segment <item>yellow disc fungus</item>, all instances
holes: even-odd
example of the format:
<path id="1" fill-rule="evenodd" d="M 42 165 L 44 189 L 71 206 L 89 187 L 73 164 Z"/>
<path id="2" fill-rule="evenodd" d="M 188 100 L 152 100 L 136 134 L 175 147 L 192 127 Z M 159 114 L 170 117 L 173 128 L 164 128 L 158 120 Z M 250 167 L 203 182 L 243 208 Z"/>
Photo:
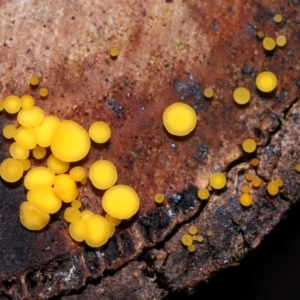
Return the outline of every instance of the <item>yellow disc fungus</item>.
<path id="1" fill-rule="evenodd" d="M 265 37 L 263 40 L 263 48 L 268 51 L 271 51 L 275 49 L 276 45 L 276 43 L 274 39 L 270 37 Z"/>
<path id="2" fill-rule="evenodd" d="M 193 243 L 193 239 L 191 235 L 189 234 L 184 234 L 181 239 L 181 241 L 183 245 L 188 246 L 192 244 Z"/>
<path id="3" fill-rule="evenodd" d="M 24 147 L 20 144 L 16 142 L 15 142 L 11 144 L 10 147 L 9 151 L 11 156 L 12 157 L 16 159 L 24 159 L 28 158 L 29 154 L 29 150 L 28 149 Z"/>
<path id="4" fill-rule="evenodd" d="M 81 208 L 82 204 L 80 200 L 75 200 L 71 202 L 71 206 L 74 208 L 79 209 Z"/>
<path id="5" fill-rule="evenodd" d="M 113 47 L 110 49 L 110 55 L 112 58 L 116 58 L 119 54 L 119 52 L 117 48 Z"/>
<path id="6" fill-rule="evenodd" d="M 40 125 L 44 119 L 44 112 L 41 108 L 37 106 L 33 106 L 32 108 L 28 109 L 21 109 L 18 114 L 17 117 L 17 119 L 20 125 L 30 128 Z"/>
<path id="7" fill-rule="evenodd" d="M 86 173 L 85 174 L 85 169 L 83 167 L 77 166 L 78 167 L 73 167 L 69 172 L 69 174 L 73 180 L 77 182 L 81 182 L 85 177 Z"/>
<path id="8" fill-rule="evenodd" d="M 184 103 L 177 102 L 172 104 L 166 108 L 163 114 L 163 123 L 167 131 L 171 134 L 177 136 L 183 136 L 187 135 L 194 130 L 197 122 L 197 116 L 195 110 L 190 106 Z"/>
<path id="9" fill-rule="evenodd" d="M 28 95 L 23 95 L 21 98 L 21 108 L 25 110 L 30 109 L 34 106 L 34 100 L 32 96 Z"/>
<path id="10" fill-rule="evenodd" d="M 243 105 L 249 102 L 251 97 L 249 90 L 244 87 L 239 87 L 234 91 L 233 95 L 233 98 L 235 102 L 241 105 Z"/>
<path id="11" fill-rule="evenodd" d="M 73 207 L 68 207 L 64 212 L 64 219 L 68 222 L 73 222 L 78 220 L 79 218 L 80 220 L 81 212 L 79 210 Z"/>
<path id="12" fill-rule="evenodd" d="M 3 99 L 0 99 L 0 111 L 3 111 L 4 109 L 4 103 Z"/>
<path id="13" fill-rule="evenodd" d="M 14 95 L 9 95 L 9 96 L 5 98 L 4 103 L 4 108 L 8 113 L 13 114 L 18 112 L 21 108 L 21 100 L 18 96 Z"/>
<path id="14" fill-rule="evenodd" d="M 86 234 L 87 224 L 86 220 L 82 219 L 79 219 L 69 225 L 69 232 L 72 238 L 73 239 L 78 242 L 80 242 L 84 241 Z"/>
<path id="15" fill-rule="evenodd" d="M 265 36 L 264 32 L 262 31 L 257 31 L 256 35 L 259 40 L 262 40 Z"/>
<path id="16" fill-rule="evenodd" d="M 54 134 L 50 145 L 52 153 L 59 159 L 63 161 L 70 162 L 75 162 L 80 160 L 84 158 L 88 153 L 90 149 L 90 139 L 88 134 L 86 130 L 82 126 L 75 122 L 70 120 L 63 120 L 59 125 Z"/>
<path id="17" fill-rule="evenodd" d="M 252 197 L 248 194 L 242 194 L 239 199 L 241 205 L 245 206 L 246 207 L 251 205 L 252 203 Z"/>
<path id="18" fill-rule="evenodd" d="M 78 194 L 78 190 L 75 181 L 67 174 L 61 174 L 56 176 L 55 175 L 54 184 L 54 190 L 56 193 L 64 202 L 69 203 L 73 201 L 77 198 Z"/>
<path id="19" fill-rule="evenodd" d="M 17 129 L 15 127 L 13 124 L 10 124 L 6 125 L 3 129 L 3 136 L 8 139 L 10 139 L 14 137 Z"/>
<path id="20" fill-rule="evenodd" d="M 282 15 L 278 14 L 276 14 L 275 16 L 274 14 L 273 20 L 277 23 L 281 23 L 283 19 Z"/>
<path id="21" fill-rule="evenodd" d="M 154 201 L 157 203 L 163 203 L 164 201 L 164 195 L 160 193 L 156 194 L 154 197 Z"/>
<path id="22" fill-rule="evenodd" d="M 31 203 L 37 206 L 37 207 L 50 214 L 56 213 L 61 207 L 62 203 L 61 199 L 55 193 L 53 188 L 48 186 L 49 187 L 40 187 L 34 188 L 28 191 L 27 196 L 27 201 Z"/>
<path id="23" fill-rule="evenodd" d="M 95 214 L 91 211 L 89 210 L 86 210 L 82 211 L 81 215 L 81 219 L 87 220 L 90 216 L 94 215 Z"/>
<path id="24" fill-rule="evenodd" d="M 277 178 L 273 181 L 277 184 L 278 187 L 282 187 L 283 185 L 283 180 L 281 178 Z"/>
<path id="25" fill-rule="evenodd" d="M 210 237 L 214 235 L 212 234 L 214 234 L 212 230 L 208 230 L 206 233 L 207 236 Z"/>
<path id="26" fill-rule="evenodd" d="M 196 226 L 192 225 L 193 226 L 190 226 L 188 230 L 189 234 L 193 235 L 197 234 L 198 230 Z"/>
<path id="27" fill-rule="evenodd" d="M 20 159 L 18 160 L 22 163 L 23 167 L 23 170 L 26 171 L 30 169 L 31 165 L 31 163 L 29 159 Z"/>
<path id="28" fill-rule="evenodd" d="M 103 217 L 99 215 L 94 215 L 92 216 L 91 216 L 86 220 L 87 224 L 85 239 L 86 243 L 91 247 L 99 247 L 103 245 L 108 241 L 110 233 L 108 221 Z"/>
<path id="29" fill-rule="evenodd" d="M 85 185 L 87 182 L 87 178 L 85 177 L 84 179 L 79 182 L 83 185 Z"/>
<path id="30" fill-rule="evenodd" d="M 107 160 L 99 160 L 94 162 L 91 166 L 89 170 L 88 176 L 92 183 L 96 188 L 104 190 L 109 188 L 113 186 L 116 182 L 118 178 L 118 174 L 116 168 L 113 163 Z"/>
<path id="31" fill-rule="evenodd" d="M 54 183 L 55 175 L 53 171 L 48 168 L 44 167 L 35 167 L 30 170 L 26 175 L 24 179 L 24 185 L 26 189 L 30 190 L 39 187 L 49 187 L 53 185 Z"/>
<path id="32" fill-rule="evenodd" d="M 259 187 L 261 184 L 261 179 L 257 177 L 254 177 L 252 180 L 252 186 L 255 187 Z"/>
<path id="33" fill-rule="evenodd" d="M 241 190 L 243 194 L 249 194 L 251 189 L 250 188 L 249 186 L 245 185 L 243 186 L 242 186 Z"/>
<path id="34" fill-rule="evenodd" d="M 276 181 L 272 181 L 268 183 L 267 188 L 268 193 L 272 196 L 273 196 L 277 195 L 279 191 L 279 187 L 278 186 L 275 182 Z"/>
<path id="35" fill-rule="evenodd" d="M 34 157 L 34 158 L 39 159 L 43 159 L 46 155 L 46 149 L 43 147 L 37 145 L 33 150 L 32 153 Z"/>
<path id="36" fill-rule="evenodd" d="M 275 74 L 271 72 L 267 71 L 265 71 L 260 73 L 259 73 L 256 78 L 256 85 L 259 90 L 266 93 L 273 91 L 276 88 L 277 84 L 277 78 Z"/>
<path id="37" fill-rule="evenodd" d="M 203 93 L 206 98 L 212 98 L 214 94 L 213 90 L 210 88 L 206 88 Z"/>
<path id="38" fill-rule="evenodd" d="M 191 253 L 196 251 L 196 246 L 193 244 L 192 244 L 188 246 L 188 251 L 191 252 Z"/>
<path id="39" fill-rule="evenodd" d="M 109 214 L 115 218 L 120 219 L 127 219 L 132 217 L 138 210 L 140 205 L 140 201 L 139 197 L 133 188 L 125 185 L 115 185 L 106 191 L 103 196 L 102 201 L 102 206 L 105 211 Z"/>
<path id="40" fill-rule="evenodd" d="M 253 176 L 251 173 L 246 173 L 248 174 L 245 174 L 245 179 L 250 182 L 251 180 L 252 182 Z"/>
<path id="41" fill-rule="evenodd" d="M 202 243 L 204 239 L 202 235 L 197 235 L 196 238 L 197 236 L 197 241 L 201 243 L 201 241 Z"/>
<path id="42" fill-rule="evenodd" d="M 300 164 L 298 164 L 295 166 L 295 170 L 298 172 L 300 172 Z"/>
<path id="43" fill-rule="evenodd" d="M 220 172 L 215 172 L 217 173 L 212 174 L 210 178 L 210 185 L 215 189 L 221 189 L 225 187 L 226 183 L 226 178 L 224 174 Z"/>
<path id="44" fill-rule="evenodd" d="M 35 134 L 32 128 L 28 128 L 21 126 L 15 131 L 14 137 L 15 141 L 22 145 L 23 146 L 28 149 L 33 149 L 36 147 L 37 143 Z"/>
<path id="45" fill-rule="evenodd" d="M 106 213 L 105 218 L 108 222 L 109 223 L 114 225 L 115 226 L 119 225 L 121 222 L 121 220 L 113 217 L 111 215 L 107 214 Z"/>
<path id="46" fill-rule="evenodd" d="M 115 232 L 115 226 L 110 223 L 108 223 L 109 225 L 109 238 L 111 238 Z"/>
<path id="47" fill-rule="evenodd" d="M 256 145 L 257 147 L 255 140 L 254 140 L 250 138 L 243 140 L 243 142 L 242 147 L 244 151 L 248 153 L 253 153 L 256 149 Z"/>
<path id="48" fill-rule="evenodd" d="M 60 123 L 60 121 L 57 117 L 50 115 L 44 117 L 43 122 L 39 125 L 33 128 L 36 138 L 37 144 L 41 146 L 42 147 L 46 147 L 50 146 L 52 139 L 53 136 Z"/>
<path id="49" fill-rule="evenodd" d="M 23 166 L 21 162 L 13 158 L 7 158 L 1 163 L 0 168 L 0 175 L 4 181 L 5 180 L 7 182 L 15 182 L 19 180 L 22 176 L 24 171 L 23 170 Z"/>
<path id="50" fill-rule="evenodd" d="M 200 188 L 198 191 L 197 196 L 198 194 L 199 199 L 203 200 L 207 200 L 210 196 L 210 194 L 208 190 L 209 189 L 204 188 Z"/>
<path id="51" fill-rule="evenodd" d="M 280 47 L 284 47 L 285 46 L 287 41 L 286 36 L 282 35 L 278 35 L 280 36 L 277 36 L 276 40 L 276 44 Z"/>
<path id="52" fill-rule="evenodd" d="M 40 97 L 44 98 L 48 96 L 48 89 L 46 88 L 41 88 L 39 91 L 39 93 Z"/>
<path id="53" fill-rule="evenodd" d="M 70 163 L 68 162 L 63 161 L 59 159 L 52 154 L 48 157 L 47 162 L 47 164 L 48 168 L 52 170 L 55 174 L 62 174 L 68 171 L 69 167 L 70 167 Z"/>
<path id="54" fill-rule="evenodd" d="M 26 201 L 21 204 L 20 209 L 20 214 L 19 216 L 21 224 L 26 228 L 30 230 L 40 230 L 42 229 L 49 223 L 50 219 L 50 215 L 46 212 L 39 208 L 35 205 Z"/>
<path id="55" fill-rule="evenodd" d="M 97 122 L 92 123 L 89 128 L 89 135 L 92 140 L 97 143 L 104 143 L 108 141 L 110 139 L 111 135 L 111 131 L 109 125 L 106 123 L 101 121 L 97 121 Z"/>
<path id="56" fill-rule="evenodd" d="M 250 163 L 253 167 L 257 167 L 259 164 L 259 160 L 256 158 L 252 158 L 250 161 Z"/>
<path id="57" fill-rule="evenodd" d="M 35 86 L 39 84 L 39 77 L 35 75 L 33 75 L 31 76 L 29 81 L 30 85 Z"/>

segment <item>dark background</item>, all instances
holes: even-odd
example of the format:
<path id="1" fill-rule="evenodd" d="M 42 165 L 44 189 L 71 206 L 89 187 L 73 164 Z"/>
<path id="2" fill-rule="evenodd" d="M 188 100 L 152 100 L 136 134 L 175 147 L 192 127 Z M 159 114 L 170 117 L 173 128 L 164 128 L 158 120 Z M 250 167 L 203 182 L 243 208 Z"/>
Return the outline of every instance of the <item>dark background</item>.
<path id="1" fill-rule="evenodd" d="M 285 219 L 281 221 L 271 233 L 265 239 L 256 250 L 255 250 L 243 260 L 240 266 L 222 271 L 212 278 L 208 284 L 202 284 L 194 295 L 187 296 L 186 294 L 171 294 L 168 299 L 207 300 L 221 299 L 240 300 L 300 300 L 300 204 L 296 204 L 290 211 Z"/>

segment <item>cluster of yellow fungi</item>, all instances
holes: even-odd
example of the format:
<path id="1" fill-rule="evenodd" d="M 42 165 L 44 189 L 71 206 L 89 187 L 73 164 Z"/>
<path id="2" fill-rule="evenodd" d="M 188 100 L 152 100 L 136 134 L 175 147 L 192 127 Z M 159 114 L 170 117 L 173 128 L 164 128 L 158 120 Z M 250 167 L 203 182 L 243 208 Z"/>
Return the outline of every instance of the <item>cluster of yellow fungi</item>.
<path id="1" fill-rule="evenodd" d="M 198 234 L 197 235 L 198 231 L 197 226 L 193 225 L 188 228 L 188 233 L 183 235 L 181 239 L 182 244 L 187 247 L 188 251 L 191 252 L 191 253 L 196 251 L 196 247 L 193 242 L 197 242 L 202 243 L 204 239 L 202 235 Z"/>
<path id="2" fill-rule="evenodd" d="M 83 167 L 75 166 L 70 169 L 70 164 L 79 162 L 88 155 L 91 147 L 91 140 L 97 143 L 105 143 L 111 138 L 111 131 L 109 125 L 102 121 L 97 121 L 91 124 L 88 131 L 74 120 L 59 120 L 56 116 L 46 115 L 42 108 L 36 106 L 34 98 L 28 94 L 21 97 L 14 95 L 8 95 L 4 101 L 0 99 L 0 110 L 4 110 L 10 114 L 16 114 L 17 126 L 10 124 L 6 125 L 3 130 L 3 136 L 7 139 L 14 139 L 9 149 L 10 157 L 3 160 L 0 166 L 0 177 L 8 183 L 16 182 L 22 178 L 24 172 L 28 171 L 24 178 L 24 185 L 27 191 L 27 200 L 21 204 L 19 217 L 22 225 L 29 230 L 41 230 L 50 222 L 50 215 L 59 211 L 63 202 L 71 204 L 64 212 L 64 219 L 70 223 L 69 232 L 72 238 L 78 242 L 85 241 L 90 247 L 99 247 L 106 243 L 113 234 L 117 225 L 123 220 L 131 218 L 139 210 L 140 200 L 134 189 L 129 186 L 117 184 L 118 174 L 116 167 L 112 162 L 103 159 L 93 162 L 88 171 L 88 175 Z M 86 184 L 88 178 L 95 188 L 105 191 L 102 200 L 102 207 L 106 213 L 105 217 L 88 210 L 80 211 L 82 204 L 78 197 L 79 193 L 77 184 Z M 30 153 L 37 161 L 45 158 L 48 154 L 45 166 L 32 167 L 29 159 Z M 39 84 L 39 78 L 35 75 L 30 78 L 30 85 L 35 86 Z M 39 91 L 40 96 L 44 97 L 48 96 L 48 90 L 44 88 Z"/>

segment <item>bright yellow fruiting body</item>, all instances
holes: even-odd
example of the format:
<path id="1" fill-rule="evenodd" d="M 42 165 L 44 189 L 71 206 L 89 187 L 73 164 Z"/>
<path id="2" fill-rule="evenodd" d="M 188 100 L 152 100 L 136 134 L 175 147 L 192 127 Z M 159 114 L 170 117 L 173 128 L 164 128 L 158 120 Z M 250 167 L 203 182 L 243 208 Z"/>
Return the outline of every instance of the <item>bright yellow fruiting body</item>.
<path id="1" fill-rule="evenodd" d="M 30 230 L 40 230 L 42 229 L 49 223 L 50 219 L 50 215 L 46 212 L 39 208 L 35 205 L 26 201 L 21 204 L 20 209 L 20 214 L 19 216 L 21 224 L 26 228 Z"/>
<path id="2" fill-rule="evenodd" d="M 210 196 L 210 194 L 208 190 L 209 189 L 204 188 L 200 188 L 198 191 L 197 196 L 198 194 L 199 199 L 203 200 L 207 200 Z"/>
<path id="3" fill-rule="evenodd" d="M 92 140 L 97 143 L 103 143 L 107 142 L 110 138 L 111 136 L 111 132 L 110 128 L 108 124 L 102 121 L 99 121 L 92 123 L 89 128 L 89 135 Z"/>
<path id="4" fill-rule="evenodd" d="M 38 85 L 39 81 L 39 77 L 35 75 L 33 75 L 31 76 L 29 81 L 30 85 L 34 86 Z"/>
<path id="5" fill-rule="evenodd" d="M 75 122 L 70 120 L 63 120 L 59 125 L 54 134 L 52 138 L 51 145 L 51 150 L 54 155 L 59 159 L 63 161 L 70 162 L 75 162 L 80 160 L 84 158 L 88 153 L 90 149 L 90 144 L 91 144 L 89 136 L 86 130 L 82 126 Z"/>
<path id="6" fill-rule="evenodd" d="M 103 245 L 108 241 L 110 234 L 109 224 L 105 218 L 99 215 L 95 215 L 91 216 L 86 220 L 87 224 L 85 239 L 86 243 L 91 247 L 99 247 Z"/>
<path id="7" fill-rule="evenodd" d="M 189 234 L 184 234 L 181 239 L 181 241 L 183 245 L 188 246 L 192 244 L 193 243 L 193 239 L 191 235 Z"/>
<path id="8" fill-rule="evenodd" d="M 298 172 L 300 172 L 300 164 L 298 164 L 295 166 L 295 170 Z"/>
<path id="9" fill-rule="evenodd" d="M 23 126 L 20 126 L 16 131 L 14 135 L 14 137 L 15 141 L 19 143 L 23 146 L 28 149 L 33 149 L 36 147 L 37 143 L 35 134 L 33 129 L 31 128 L 27 128 Z"/>
<path id="10" fill-rule="evenodd" d="M 252 203 L 252 197 L 248 194 L 242 194 L 239 199 L 241 205 L 245 206 L 246 207 L 251 205 Z"/>
<path id="11" fill-rule="evenodd" d="M 252 180 L 252 186 L 255 187 L 259 187 L 261 184 L 261 179 L 257 177 L 254 177 Z"/>
<path id="12" fill-rule="evenodd" d="M 43 159 L 46 155 L 46 149 L 43 147 L 37 145 L 33 150 L 32 153 L 34 158 L 39 159 Z"/>
<path id="13" fill-rule="evenodd" d="M 163 203 L 164 201 L 164 195 L 160 193 L 156 194 L 154 197 L 154 201 L 157 203 Z"/>
<path id="14" fill-rule="evenodd" d="M 242 147 L 245 152 L 249 153 L 253 153 L 256 149 L 257 146 L 255 140 L 254 140 L 250 138 L 243 140 L 243 142 Z"/>
<path id="15" fill-rule="evenodd" d="M 208 230 L 206 233 L 207 236 L 209 237 L 213 236 L 214 232 L 212 230 Z"/>
<path id="16" fill-rule="evenodd" d="M 250 161 L 250 163 L 253 167 L 257 167 L 259 164 L 259 160 L 256 158 L 252 158 Z"/>
<path id="17" fill-rule="evenodd" d="M 52 187 L 38 187 L 28 191 L 27 196 L 27 201 L 31 203 L 37 206 L 37 207 L 50 214 L 56 213 L 61 207 L 62 203 L 61 199 L 57 196 Z"/>
<path id="18" fill-rule="evenodd" d="M 44 98 L 48 96 L 48 92 L 49 93 L 47 88 L 41 88 L 39 91 L 39 93 L 40 97 Z"/>
<path id="19" fill-rule="evenodd" d="M 21 97 L 21 108 L 25 110 L 30 109 L 34 106 L 34 100 L 32 96 L 28 95 L 25 95 Z"/>
<path id="20" fill-rule="evenodd" d="M 79 182 L 80 182 L 85 178 L 86 174 L 85 169 L 83 167 L 77 166 L 75 167 L 73 167 L 69 172 L 69 174 L 74 181 Z"/>
<path id="21" fill-rule="evenodd" d="M 86 220 L 81 218 L 73 222 L 69 225 L 69 232 L 71 236 L 75 241 L 80 242 L 84 241 L 86 234 L 87 224 Z"/>
<path id="22" fill-rule="evenodd" d="M 185 136 L 192 132 L 196 126 L 197 122 L 197 116 L 195 110 L 190 106 L 184 103 L 180 102 L 176 102 L 167 107 L 163 113 L 163 123 L 167 131 L 171 134 L 177 136 Z"/>
<path id="23" fill-rule="evenodd" d="M 188 246 L 188 251 L 191 252 L 191 253 L 196 251 L 196 246 L 193 244 L 192 244 Z"/>
<path id="24" fill-rule="evenodd" d="M 5 111 L 6 111 L 11 114 L 17 113 L 21 108 L 21 100 L 18 96 L 14 95 L 9 95 L 9 96 L 5 98 L 4 103 L 4 107 Z"/>
<path id="25" fill-rule="evenodd" d="M 7 182 L 15 182 L 19 180 L 22 177 L 23 173 L 23 167 L 22 163 L 17 160 L 13 158 L 8 158 L 3 161 L 2 162 L 0 166 L 0 175 L 4 181 L 5 180 Z"/>
<path id="26" fill-rule="evenodd" d="M 258 31 L 256 34 L 257 38 L 260 40 L 262 40 L 265 36 L 264 32 L 262 31 Z"/>
<path id="27" fill-rule="evenodd" d="M 10 124 L 6 125 L 3 129 L 3 136 L 8 139 L 9 139 L 13 138 L 15 134 L 17 129 L 15 127 L 13 124 Z"/>
<path id="28" fill-rule="evenodd" d="M 82 204 L 80 200 L 75 200 L 71 202 L 71 206 L 74 208 L 79 209 L 81 208 Z"/>
<path id="29" fill-rule="evenodd" d="M 91 211 L 89 210 L 85 210 L 81 212 L 81 219 L 87 220 L 90 216 L 94 215 L 95 214 Z"/>
<path id="30" fill-rule="evenodd" d="M 112 58 L 116 58 L 119 54 L 119 52 L 117 48 L 113 47 L 110 49 L 110 55 Z"/>
<path id="31" fill-rule="evenodd" d="M 241 190 L 243 194 L 249 194 L 251 190 L 249 186 L 245 185 L 243 186 L 242 186 Z"/>
<path id="32" fill-rule="evenodd" d="M 78 190 L 75 181 L 67 174 L 61 174 L 56 176 L 55 175 L 54 184 L 54 190 L 56 193 L 64 202 L 69 203 L 73 201 L 77 198 L 78 194 Z"/>
<path id="33" fill-rule="evenodd" d="M 276 40 L 276 44 L 280 47 L 284 47 L 285 46 L 287 41 L 286 36 L 282 35 L 278 35 L 280 36 L 277 36 Z"/>
<path id="34" fill-rule="evenodd" d="M 225 187 L 226 183 L 226 177 L 223 173 L 219 172 L 215 172 L 217 173 L 212 174 L 210 178 L 210 185 L 215 189 L 221 189 Z"/>
<path id="35" fill-rule="evenodd" d="M 190 226 L 188 230 L 189 234 L 193 235 L 197 234 L 198 230 L 196 226 L 192 225 L 193 226 Z"/>
<path id="36" fill-rule="evenodd" d="M 276 45 L 276 43 L 274 39 L 269 37 L 265 37 L 263 40 L 263 48 L 268 51 L 271 51 L 275 49 Z"/>
<path id="37" fill-rule="evenodd" d="M 33 106 L 32 108 L 28 109 L 21 109 L 18 114 L 17 117 L 18 123 L 23 126 L 26 127 L 31 128 L 40 125 L 44 119 L 44 112 L 41 108 L 37 106 Z"/>
<path id="38" fill-rule="evenodd" d="M 198 242 L 201 242 L 199 243 L 203 242 L 204 239 L 202 235 L 197 235 L 196 237 Z"/>
<path id="39" fill-rule="evenodd" d="M 206 98 L 212 98 L 214 94 L 214 91 L 210 88 L 206 88 L 203 93 Z"/>
<path id="40" fill-rule="evenodd" d="M 266 93 L 271 92 L 276 88 L 277 84 L 277 78 L 275 74 L 271 72 L 267 71 L 265 71 L 260 73 L 259 73 L 256 78 L 256 85 L 259 90 Z"/>
<path id="41" fill-rule="evenodd" d="M 29 150 L 28 149 L 24 147 L 20 144 L 16 142 L 15 142 L 11 144 L 9 150 L 11 157 L 15 158 L 16 159 L 24 159 L 28 158 L 29 154 Z"/>
<path id="42" fill-rule="evenodd" d="M 233 98 L 235 102 L 241 105 L 247 104 L 250 100 L 251 96 L 250 91 L 244 87 L 239 87 L 234 91 L 233 96 Z"/>
<path id="43" fill-rule="evenodd" d="M 59 159 L 52 154 L 48 157 L 47 162 L 47 164 L 48 168 L 52 170 L 55 174 L 62 174 L 68 171 L 69 167 L 70 167 L 70 163 L 68 162 L 63 161 Z"/>
<path id="44" fill-rule="evenodd" d="M 111 215 L 107 214 L 106 213 L 105 218 L 108 222 L 109 223 L 114 225 L 115 226 L 119 225 L 121 222 L 121 220 L 113 217 Z"/>
<path id="45" fill-rule="evenodd" d="M 279 188 L 275 181 L 272 181 L 268 183 L 267 188 L 268 193 L 272 196 L 274 196 L 278 194 L 279 190 Z"/>
<path id="46" fill-rule="evenodd" d="M 26 189 L 30 190 L 39 187 L 49 187 L 53 185 L 55 176 L 54 172 L 48 168 L 44 167 L 38 167 L 31 169 L 26 175 L 24 179 L 24 185 Z"/>
<path id="47" fill-rule="evenodd" d="M 4 103 L 3 99 L 0 99 L 0 112 L 4 110 Z"/>
<path id="48" fill-rule="evenodd" d="M 273 181 L 277 184 L 278 187 L 282 187 L 283 185 L 283 180 L 281 178 L 277 178 Z"/>
<path id="49" fill-rule="evenodd" d="M 79 218 L 80 220 L 81 212 L 79 210 L 73 207 L 68 207 L 64 212 L 64 219 L 68 222 L 74 222 L 78 220 Z"/>
<path id="50" fill-rule="evenodd" d="M 273 20 L 277 23 L 281 23 L 283 19 L 282 15 L 278 14 L 276 14 L 273 18 Z"/>
<path id="51" fill-rule="evenodd" d="M 113 186 L 116 182 L 118 178 L 118 174 L 116 168 L 113 163 L 107 160 L 99 160 L 94 162 L 91 166 L 89 170 L 88 176 L 92 183 L 96 188 L 104 190 L 109 188 Z"/>
<path id="52" fill-rule="evenodd" d="M 79 182 L 83 185 L 85 185 L 87 182 L 87 177 L 85 177 Z"/>
<path id="53" fill-rule="evenodd" d="M 115 232 L 116 229 L 115 226 L 110 223 L 108 223 L 109 225 L 109 238 L 111 238 Z"/>
<path id="54" fill-rule="evenodd" d="M 30 169 L 31 165 L 31 163 L 29 159 L 20 159 L 18 160 L 22 163 L 23 167 L 23 170 L 26 171 Z"/>
<path id="55" fill-rule="evenodd" d="M 246 173 L 245 175 L 245 179 L 250 182 L 251 180 L 252 182 L 253 177 L 254 176 L 250 173 Z"/>
<path id="56" fill-rule="evenodd" d="M 139 197 L 133 188 L 125 185 L 115 185 L 106 191 L 103 196 L 102 201 L 102 206 L 105 211 L 109 214 L 115 218 L 120 219 L 127 219 L 132 217 L 138 210 L 140 205 L 140 201 Z"/>

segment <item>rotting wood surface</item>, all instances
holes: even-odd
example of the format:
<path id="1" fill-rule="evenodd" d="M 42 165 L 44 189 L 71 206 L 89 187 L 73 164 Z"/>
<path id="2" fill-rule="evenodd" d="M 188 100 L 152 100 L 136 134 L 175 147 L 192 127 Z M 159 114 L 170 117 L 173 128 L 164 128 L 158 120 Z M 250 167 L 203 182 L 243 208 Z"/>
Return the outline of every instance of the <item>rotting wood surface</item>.
<path id="1" fill-rule="evenodd" d="M 161 299 L 170 291 L 192 289 L 219 270 L 238 264 L 245 255 L 257 246 L 297 200 L 300 190 L 300 176 L 293 168 L 300 161 L 299 148 L 300 121 L 298 47 L 300 43 L 300 3 L 293 1 L 228 1 L 218 5 L 211 1 L 189 1 L 143 2 L 125 0 L 113 3 L 109 1 L 67 2 L 1 1 L 0 59 L 1 98 L 11 94 L 33 94 L 46 112 L 62 119 L 74 119 L 86 128 L 95 120 L 102 119 L 111 126 L 113 134 L 109 145 L 105 147 L 93 146 L 90 154 L 82 163 L 87 169 L 93 160 L 103 157 L 115 163 L 119 173 L 119 182 L 133 186 L 141 197 L 141 208 L 139 214 L 129 222 L 123 224 L 105 247 L 95 250 L 73 242 L 68 234 L 62 211 L 52 216 L 50 226 L 38 233 L 26 231 L 19 223 L 18 212 L 20 204 L 26 198 L 22 182 L 9 186 L 1 181 L 0 226 L 0 297 L 16 299 L 47 299 L 72 293 L 68 298 L 83 299 L 99 296 L 103 299 Z M 176 101 L 184 101 L 197 109 L 198 123 L 194 133 L 184 139 L 171 137 L 163 128 L 161 118 L 164 107 Z M 196 189 L 206 185 L 213 171 L 222 171 L 226 173 L 228 181 L 226 190 L 212 195 L 208 203 L 199 202 Z M 252 192 L 254 203 L 250 209 L 243 209 L 238 202 L 241 186 L 245 183 L 244 174 L 249 171 L 260 177 L 264 183 L 262 187 Z M 191 255 L 179 240 L 191 224 L 195 224 L 202 234 L 211 229 L 215 234 L 198 246 L 196 251 Z M 278 86 L 275 92 L 266 97 L 258 93 L 255 86 L 255 76 L 267 68 L 278 76 Z M 268 55 L 255 36 L 256 30 L 263 30 L 268 36 L 287 35 L 287 46 Z M 84 208 L 100 212 L 101 194 L 88 185 L 79 189 Z M 250 137 L 258 142 L 257 156 L 261 162 L 257 170 L 249 167 L 249 156 L 244 155 L 240 146 L 243 140 Z M 252 94 L 250 105 L 239 107 L 232 101 L 232 91 L 239 86 L 246 86 Z M 38 91 L 29 89 L 28 79 L 33 72 L 41 77 L 41 85 L 49 89 L 49 97 L 43 101 L 37 98 Z M 280 175 L 285 185 L 277 197 L 269 197 L 265 187 L 268 181 Z M 163 206 L 155 206 L 152 196 L 159 192 L 165 193 L 167 198 Z M 216 96 L 211 100 L 203 99 L 202 92 L 205 87 L 212 87 Z M 107 53 L 115 45 L 121 53 L 115 61 Z M 9 141 L 2 141 L 1 159 L 6 158 Z M 275 13 L 281 13 L 285 20 L 280 24 L 275 24 L 272 18 Z M 11 121 L 2 111 L 0 123 L 2 127 Z"/>

